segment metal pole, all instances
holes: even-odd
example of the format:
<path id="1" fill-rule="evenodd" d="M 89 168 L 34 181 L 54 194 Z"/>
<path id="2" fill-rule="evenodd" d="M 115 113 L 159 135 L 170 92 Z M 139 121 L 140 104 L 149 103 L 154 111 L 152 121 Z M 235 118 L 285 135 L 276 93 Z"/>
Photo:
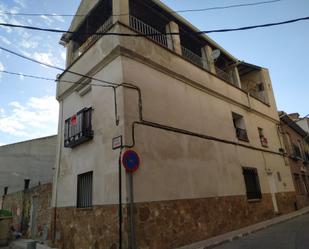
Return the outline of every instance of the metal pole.
<path id="1" fill-rule="evenodd" d="M 129 182 L 130 206 L 130 235 L 131 249 L 136 249 L 135 231 L 134 214 L 134 205 L 133 182 L 133 173 L 129 173 Z"/>
<path id="2" fill-rule="evenodd" d="M 119 249 L 122 249 L 122 176 L 121 171 L 122 169 L 121 164 L 121 160 L 122 148 L 120 151 L 118 163 L 119 171 L 119 205 L 118 209 L 119 215 Z"/>

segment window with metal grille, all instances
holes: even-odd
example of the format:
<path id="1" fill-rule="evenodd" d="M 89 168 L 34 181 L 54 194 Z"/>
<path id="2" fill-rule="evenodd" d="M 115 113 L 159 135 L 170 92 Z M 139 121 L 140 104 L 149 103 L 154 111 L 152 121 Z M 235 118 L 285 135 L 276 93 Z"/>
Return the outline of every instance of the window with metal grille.
<path id="1" fill-rule="evenodd" d="M 256 168 L 243 168 L 243 173 L 245 182 L 247 197 L 249 199 L 260 199 L 262 198 L 259 180 L 258 174 Z"/>
<path id="2" fill-rule="evenodd" d="M 84 108 L 76 114 L 69 118 L 65 121 L 64 134 L 64 147 L 67 147 L 72 148 L 93 138 L 92 121 L 92 108 Z"/>
<path id="3" fill-rule="evenodd" d="M 92 207 L 92 202 L 93 182 L 93 171 L 78 175 L 77 184 L 77 208 L 85 208 Z"/>
<path id="4" fill-rule="evenodd" d="M 239 115 L 239 114 L 232 112 L 233 123 L 235 128 L 236 135 L 238 139 L 244 141 L 249 142 L 249 140 L 245 125 L 245 122 L 243 116 Z"/>

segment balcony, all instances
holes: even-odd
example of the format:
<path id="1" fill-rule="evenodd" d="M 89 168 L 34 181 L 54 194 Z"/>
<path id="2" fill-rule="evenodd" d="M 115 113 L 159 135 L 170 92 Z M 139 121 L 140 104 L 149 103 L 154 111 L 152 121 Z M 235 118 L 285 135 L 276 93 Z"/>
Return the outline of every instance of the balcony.
<path id="1" fill-rule="evenodd" d="M 129 19 L 130 23 L 130 27 L 137 32 L 143 34 L 147 35 L 156 34 L 152 36 L 146 36 L 155 42 L 163 46 L 168 48 L 168 41 L 169 37 L 168 36 L 163 34 L 151 26 L 145 23 L 137 18 L 133 16 L 130 16 Z"/>
<path id="2" fill-rule="evenodd" d="M 76 114 L 69 118 L 65 121 L 64 132 L 64 147 L 71 148 L 73 148 L 83 143 L 92 139 L 93 138 L 92 121 L 92 108 L 84 108 L 84 109 L 80 111 Z"/>

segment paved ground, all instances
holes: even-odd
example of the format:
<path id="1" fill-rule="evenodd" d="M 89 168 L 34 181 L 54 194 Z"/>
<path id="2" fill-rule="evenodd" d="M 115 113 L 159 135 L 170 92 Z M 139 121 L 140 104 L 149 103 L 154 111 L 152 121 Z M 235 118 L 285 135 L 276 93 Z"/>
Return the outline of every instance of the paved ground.
<path id="1" fill-rule="evenodd" d="M 259 231 L 246 237 L 227 243 L 221 245 L 214 248 L 215 249 L 309 249 L 309 214 L 307 214 L 293 219 L 283 223 L 278 224 L 261 231 Z"/>

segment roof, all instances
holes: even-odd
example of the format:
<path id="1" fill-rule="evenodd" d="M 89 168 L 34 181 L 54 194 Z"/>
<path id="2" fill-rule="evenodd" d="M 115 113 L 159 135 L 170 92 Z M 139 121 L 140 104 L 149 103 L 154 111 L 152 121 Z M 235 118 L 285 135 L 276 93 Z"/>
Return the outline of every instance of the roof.
<path id="1" fill-rule="evenodd" d="M 307 137 L 308 135 L 308 133 L 301 128 L 298 124 L 289 117 L 287 113 L 281 111 L 279 112 L 278 113 L 280 117 L 280 121 L 281 120 L 296 132 L 301 136 L 303 137 Z"/>

